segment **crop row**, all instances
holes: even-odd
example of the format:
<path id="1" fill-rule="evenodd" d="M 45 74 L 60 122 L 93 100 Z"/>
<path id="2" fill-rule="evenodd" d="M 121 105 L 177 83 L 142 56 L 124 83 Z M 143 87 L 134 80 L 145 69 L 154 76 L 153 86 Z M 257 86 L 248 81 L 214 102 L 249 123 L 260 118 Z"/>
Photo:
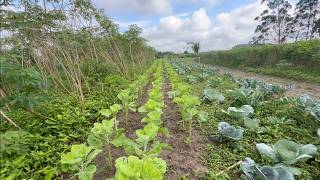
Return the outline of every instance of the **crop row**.
<path id="1" fill-rule="evenodd" d="M 151 178 L 161 179 L 166 170 L 166 161 L 156 157 L 164 147 L 168 149 L 169 145 L 162 143 L 156 139 L 158 133 L 168 133 L 166 129 L 162 127 L 161 115 L 164 105 L 162 92 L 163 78 L 163 69 L 157 67 L 162 66 L 162 61 L 156 61 L 145 74 L 141 76 L 135 81 L 129 85 L 127 89 L 121 91 L 118 95 L 121 104 L 114 104 L 108 109 L 104 109 L 99 112 L 107 119 L 100 122 L 95 123 L 87 139 L 86 143 L 71 145 L 71 151 L 61 155 L 61 167 L 64 172 L 72 173 L 82 180 L 88 180 L 92 179 L 96 170 L 96 166 L 92 162 L 95 158 L 99 154 L 104 150 L 108 151 L 108 157 L 106 157 L 109 166 L 112 167 L 111 143 L 115 147 L 124 149 L 127 156 L 120 157 L 115 160 L 115 169 L 116 167 L 115 179 L 140 179 Z M 126 138 L 125 130 L 118 127 L 119 123 L 117 119 L 120 111 L 124 112 L 125 120 L 125 127 L 128 127 L 129 115 L 129 111 L 137 111 L 148 114 L 141 121 L 147 124 L 141 129 L 136 129 L 136 139 Z M 153 77 L 152 87 L 148 93 L 149 98 L 145 105 L 138 108 L 138 101 L 139 97 L 143 96 L 142 89 L 149 81 L 150 77 Z"/>
<path id="2" fill-rule="evenodd" d="M 281 121 L 281 118 L 273 117 L 275 122 L 267 122 L 265 127 L 262 126 L 258 115 L 255 115 L 255 109 L 260 107 L 277 96 L 281 97 L 280 101 L 285 104 L 288 101 L 294 101 L 297 111 L 302 113 L 305 117 L 310 115 L 319 121 L 319 102 L 313 100 L 309 97 L 305 96 L 292 100 L 282 96 L 286 89 L 264 83 L 264 82 L 251 79 L 242 80 L 234 78 L 230 75 L 221 76 L 217 74 L 217 70 L 209 66 L 204 66 L 196 64 L 189 64 L 178 62 L 173 62 L 172 65 L 178 74 L 171 72 L 173 78 L 172 83 L 179 79 L 179 75 L 190 84 L 195 84 L 200 83 L 205 84 L 201 99 L 203 104 L 212 104 L 214 108 L 219 108 L 219 104 L 223 103 L 227 99 L 232 100 L 231 104 L 235 106 L 229 106 L 226 110 L 222 108 L 220 113 L 221 117 L 215 117 L 219 119 L 225 118 L 230 119 L 229 123 L 222 121 L 218 123 L 218 133 L 209 137 L 212 142 L 216 144 L 226 143 L 233 144 L 237 149 L 241 149 L 240 141 L 244 138 L 245 130 L 250 134 L 255 133 L 262 134 L 266 133 L 268 127 L 268 123 L 287 123 L 285 116 Z M 270 164 L 261 166 L 248 157 L 239 163 L 245 179 L 255 179 L 259 178 L 266 179 L 294 179 L 294 176 L 302 174 L 301 169 L 297 168 L 295 165 L 308 160 L 313 159 L 317 156 L 317 147 L 312 144 L 301 144 L 297 143 L 291 139 L 290 140 L 281 138 L 272 147 L 264 143 L 256 143 L 256 149 Z M 236 83 L 240 88 L 235 87 L 229 90 L 224 93 L 219 91 L 219 85 L 229 86 L 229 84 L 223 84 L 226 82 L 225 78 Z M 206 121 L 208 115 L 205 111 L 204 113 L 199 113 L 198 120 L 202 121 Z M 235 124 L 239 126 L 231 125 Z"/>

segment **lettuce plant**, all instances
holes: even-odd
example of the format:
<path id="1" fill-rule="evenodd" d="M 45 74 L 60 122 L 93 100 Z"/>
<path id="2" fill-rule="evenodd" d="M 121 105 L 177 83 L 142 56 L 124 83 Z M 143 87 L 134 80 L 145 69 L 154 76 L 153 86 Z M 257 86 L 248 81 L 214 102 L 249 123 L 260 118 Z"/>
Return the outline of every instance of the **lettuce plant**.
<path id="1" fill-rule="evenodd" d="M 263 143 L 256 144 L 256 147 L 260 153 L 261 154 L 275 162 L 279 162 L 288 165 L 294 164 L 298 162 L 302 162 L 312 158 L 316 156 L 317 152 L 317 147 L 311 144 L 303 145 L 298 144 L 292 141 L 286 140 L 279 140 L 271 147 Z"/>
<path id="2" fill-rule="evenodd" d="M 205 101 L 212 102 L 223 102 L 225 99 L 225 97 L 215 89 L 208 87 L 206 87 L 203 92 L 203 98 L 201 98 Z"/>
<path id="3" fill-rule="evenodd" d="M 162 123 L 161 115 L 163 114 L 162 110 L 156 110 L 158 109 L 154 110 L 148 113 L 147 116 L 142 119 L 142 122 L 149 123 L 153 123 L 160 126 Z"/>
<path id="4" fill-rule="evenodd" d="M 294 172 L 294 170 L 281 165 L 271 166 L 262 166 L 262 167 L 255 163 L 252 159 L 247 157 L 240 165 L 241 170 L 244 174 L 242 175 L 243 179 L 248 180 L 254 180 L 258 179 L 267 180 L 294 180 L 294 176 L 295 174 L 291 172 L 293 170 Z"/>
<path id="5" fill-rule="evenodd" d="M 90 133 L 87 139 L 88 144 L 92 147 L 96 149 L 102 149 L 104 145 L 104 144 L 108 144 L 111 142 L 111 138 L 114 133 L 114 128 L 113 130 L 114 125 L 114 121 L 110 120 L 111 121 L 105 120 L 104 120 L 100 123 L 94 123 L 94 127 L 92 128 Z M 108 146 L 108 157 L 109 166 L 112 166 L 112 159 L 110 146 Z"/>
<path id="6" fill-rule="evenodd" d="M 243 138 L 243 134 L 244 130 L 241 128 L 237 128 L 233 126 L 229 125 L 229 123 L 224 122 L 220 122 L 218 125 L 218 130 L 220 134 L 220 140 L 218 141 L 229 140 L 234 141 L 238 141 L 242 139 Z"/>
<path id="7" fill-rule="evenodd" d="M 60 162 L 61 164 L 61 168 L 63 172 L 76 172 L 75 176 L 77 176 L 81 180 L 91 180 L 96 170 L 96 166 L 92 164 L 90 164 L 91 162 L 102 150 L 98 150 L 94 149 L 91 147 L 84 144 L 80 144 L 76 145 L 72 145 L 71 147 L 71 151 L 70 152 L 65 154 L 63 153 L 61 154 L 61 158 Z"/>
<path id="8" fill-rule="evenodd" d="M 137 179 L 142 179 L 140 180 L 147 179 L 159 180 L 163 179 L 163 177 L 166 171 L 166 162 L 163 160 L 159 158 L 155 157 L 148 157 L 141 159 L 135 156 L 129 156 L 128 158 L 124 157 L 121 157 L 116 160 L 116 164 L 115 165 L 116 169 L 115 178 L 116 180 Z"/>
<path id="9" fill-rule="evenodd" d="M 188 123 L 189 134 L 188 141 L 189 142 L 191 141 L 192 133 L 192 121 L 195 115 L 197 115 L 198 111 L 196 108 L 196 106 L 200 105 L 201 102 L 197 96 L 187 95 L 183 95 L 180 97 L 176 97 L 172 100 L 180 106 L 181 110 L 181 111 L 183 126 L 185 126 L 185 123 Z"/>
<path id="10" fill-rule="evenodd" d="M 114 123 L 116 131 L 117 129 L 118 122 L 117 119 L 117 114 L 122 108 L 122 106 L 118 104 L 114 104 L 108 109 L 103 109 L 99 111 L 101 115 L 105 116 L 109 118 L 110 117 L 112 117 L 111 121 L 112 120 Z"/>
<path id="11" fill-rule="evenodd" d="M 148 155 L 157 155 L 164 148 L 169 148 L 169 145 L 160 142 L 155 140 L 156 137 L 161 128 L 153 123 L 149 123 L 142 129 L 140 129 L 136 130 L 137 139 L 134 140 L 130 140 L 132 139 L 126 137 L 123 133 L 118 135 L 112 142 L 113 145 L 117 147 L 123 147 L 127 154 L 130 155 L 137 155 L 140 157 L 144 157 Z M 147 146 L 152 142 L 151 147 Z"/>
<path id="12" fill-rule="evenodd" d="M 129 90 L 124 90 L 120 92 L 117 97 L 118 97 L 118 100 L 119 98 L 122 104 L 123 109 L 124 107 L 125 112 L 126 126 L 127 126 L 128 121 L 128 117 L 129 109 L 133 111 L 135 111 L 136 103 L 134 101 L 135 98 L 133 96 L 130 92 Z"/>

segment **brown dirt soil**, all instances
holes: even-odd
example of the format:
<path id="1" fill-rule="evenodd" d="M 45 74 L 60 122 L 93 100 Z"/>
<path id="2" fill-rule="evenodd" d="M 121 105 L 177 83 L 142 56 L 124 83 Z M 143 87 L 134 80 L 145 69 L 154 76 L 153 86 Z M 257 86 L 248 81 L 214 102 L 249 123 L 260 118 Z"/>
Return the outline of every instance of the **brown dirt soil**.
<path id="1" fill-rule="evenodd" d="M 204 175 L 207 170 L 206 166 L 201 162 L 205 162 L 202 159 L 205 155 L 208 141 L 206 137 L 197 129 L 193 129 L 192 140 L 194 141 L 189 145 L 184 141 L 188 136 L 188 132 L 180 128 L 179 122 L 181 119 L 179 108 L 168 96 L 167 93 L 170 88 L 169 82 L 170 81 L 166 80 L 163 89 L 165 106 L 163 118 L 164 123 L 164 127 L 168 127 L 170 135 L 167 137 L 159 136 L 159 140 L 172 146 L 172 150 L 163 150 L 160 155 L 167 163 L 167 170 L 165 179 L 175 180 L 181 178 L 179 177 L 187 176 L 189 180 L 196 179 L 200 179 L 200 177 Z"/>
<path id="2" fill-rule="evenodd" d="M 223 73 L 231 73 L 233 76 L 241 78 L 251 78 L 259 80 L 262 80 L 268 83 L 276 85 L 283 87 L 292 87 L 284 94 L 290 97 L 298 97 L 302 95 L 308 94 L 317 99 L 320 99 L 320 84 L 304 82 L 302 81 L 298 81 L 290 79 L 277 77 L 261 74 L 251 72 L 247 72 L 236 69 L 232 69 L 220 66 L 214 66 L 216 67 Z"/>
<path id="3" fill-rule="evenodd" d="M 125 151 L 121 148 L 116 148 L 115 146 L 111 145 L 107 145 L 104 149 L 102 153 L 101 153 L 95 158 L 94 163 L 96 165 L 97 169 L 94 175 L 93 179 L 96 180 L 105 180 L 108 176 L 109 178 L 113 176 L 114 176 L 115 172 L 115 161 L 118 157 L 125 156 Z M 135 131 L 144 127 L 144 125 L 145 124 L 141 123 L 141 120 L 144 116 L 145 115 L 137 112 L 135 112 L 129 111 L 129 118 L 128 125 L 126 128 L 125 123 L 125 112 L 122 112 L 118 113 L 117 117 L 119 124 L 119 128 L 121 128 L 125 129 L 126 138 L 127 137 L 135 139 L 136 137 Z M 150 89 L 152 83 L 148 83 L 142 90 L 141 96 L 139 100 L 139 104 L 138 107 L 139 107 L 144 104 L 145 104 L 148 98 L 147 93 L 148 89 Z M 112 163 L 112 168 L 109 167 L 107 162 L 106 157 L 108 157 L 108 149 L 111 148 L 111 153 L 113 162 Z"/>

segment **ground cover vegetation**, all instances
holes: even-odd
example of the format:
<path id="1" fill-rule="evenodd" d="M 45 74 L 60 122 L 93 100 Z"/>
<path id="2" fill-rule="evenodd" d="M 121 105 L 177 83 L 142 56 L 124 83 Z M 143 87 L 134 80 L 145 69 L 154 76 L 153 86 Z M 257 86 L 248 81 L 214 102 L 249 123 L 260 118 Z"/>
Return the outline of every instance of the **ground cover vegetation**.
<path id="1" fill-rule="evenodd" d="M 128 31 L 120 32 L 118 26 L 87 0 L 57 1 L 5 1 L 6 9 L 1 10 L 1 31 L 7 34 L 1 40 L 0 75 L 0 178 L 5 180 L 16 179 L 78 179 L 82 180 L 101 179 L 127 180 L 132 179 L 232 179 L 320 179 L 319 145 L 320 141 L 320 102 L 308 96 L 293 98 L 283 96 L 286 89 L 253 79 L 238 79 L 229 74 L 220 74 L 217 68 L 190 61 L 155 59 L 156 53 L 140 35 L 142 30 L 136 25 L 129 26 Z M 317 49 L 307 43 L 315 44 L 320 42 L 313 40 L 295 44 L 281 45 L 279 52 L 290 54 L 299 46 L 304 50 L 291 57 L 306 57 L 317 63 Z M 308 28 L 301 28 L 308 40 L 317 36 L 316 24 L 313 20 L 319 16 L 307 14 L 299 18 L 305 22 L 305 16 L 310 16 Z M 267 20 L 265 16 L 269 13 L 274 16 L 274 5 L 268 5 L 271 11 L 262 14 L 260 19 Z M 200 47 L 200 42 L 191 42 L 194 52 L 198 54 Z M 278 7 L 284 8 L 288 6 L 287 1 L 279 1 Z M 298 8 L 302 12 L 306 2 L 301 1 Z M 282 44 L 284 34 L 278 36 Z M 284 17 L 288 16 L 285 11 L 281 11 Z M 268 48 L 269 46 L 262 46 L 256 48 Z M 274 47 L 270 45 L 270 54 Z M 316 73 L 310 67 L 310 73 Z M 293 60 L 289 63 L 300 63 Z"/>
<path id="2" fill-rule="evenodd" d="M 319 101 L 315 100 L 308 96 L 304 96 L 297 98 L 289 98 L 284 96 L 285 89 L 252 79 L 238 79 L 233 77 L 229 74 L 220 74 L 217 69 L 209 66 L 192 63 L 189 61 L 183 62 L 181 59 L 173 62 L 173 66 L 180 76 L 185 82 L 189 82 L 190 76 L 198 77 L 208 73 L 207 78 L 195 80 L 192 85 L 193 94 L 203 99 L 197 110 L 207 113 L 206 118 L 199 118 L 196 127 L 203 130 L 207 135 L 212 143 L 208 147 L 205 162 L 209 169 L 208 174 L 209 179 L 231 179 L 235 178 L 254 179 L 260 178 L 265 179 L 315 179 L 319 178 L 319 155 L 316 153 L 319 148 L 319 137 L 317 133 L 320 127 L 319 118 L 316 114 L 320 112 L 319 105 Z M 208 87 L 215 89 L 208 94 Z M 213 97 L 208 101 L 208 95 Z M 255 99 L 253 104 L 251 99 Z"/>

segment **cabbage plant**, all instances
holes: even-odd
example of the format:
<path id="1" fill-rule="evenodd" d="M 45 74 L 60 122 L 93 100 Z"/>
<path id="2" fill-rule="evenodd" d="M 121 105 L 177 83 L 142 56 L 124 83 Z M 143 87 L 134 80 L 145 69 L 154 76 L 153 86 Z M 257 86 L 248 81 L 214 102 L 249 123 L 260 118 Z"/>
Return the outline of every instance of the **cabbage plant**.
<path id="1" fill-rule="evenodd" d="M 247 88 L 241 87 L 241 88 L 234 90 L 227 90 L 227 93 L 231 96 L 237 101 L 238 101 L 242 104 L 248 104 L 252 106 L 257 106 L 262 101 L 264 97 L 264 93 L 258 89 Z"/>
<path id="2" fill-rule="evenodd" d="M 223 102 L 225 99 L 225 97 L 215 89 L 208 87 L 206 87 L 203 92 L 203 97 L 201 98 L 205 101 L 212 102 Z"/>
<path id="3" fill-rule="evenodd" d="M 230 116 L 234 118 L 240 120 L 238 119 L 243 119 L 248 117 L 249 115 L 254 113 L 254 108 L 253 110 L 252 106 L 248 105 L 244 105 L 239 108 L 233 107 L 229 107 L 227 111 L 227 112 L 223 110 L 222 111 L 226 113 Z"/>
<path id="4" fill-rule="evenodd" d="M 91 180 L 96 170 L 96 166 L 92 164 L 90 164 L 91 162 L 102 150 L 98 150 L 86 145 L 87 144 L 80 144 L 76 145 L 72 145 L 71 147 L 71 151 L 67 153 L 62 153 L 60 162 L 61 164 L 61 168 L 63 172 L 76 172 L 75 176 L 77 176 L 81 180 Z"/>
<path id="5" fill-rule="evenodd" d="M 121 157 L 116 160 L 115 165 L 116 169 L 115 178 L 116 180 L 137 179 L 144 180 L 150 179 L 155 180 L 159 180 L 163 179 L 163 177 L 166 171 L 166 163 L 163 159 L 155 157 L 148 157 L 141 159 L 135 156 L 130 156 L 128 157 Z"/>
<path id="6" fill-rule="evenodd" d="M 243 134 L 244 130 L 241 128 L 237 128 L 233 126 L 229 125 L 229 123 L 224 122 L 220 122 L 218 125 L 218 130 L 220 134 L 220 141 L 223 141 L 224 139 L 234 141 L 238 141 L 243 138 Z"/>
<path id="7" fill-rule="evenodd" d="M 294 164 L 298 162 L 301 162 L 306 161 L 316 156 L 317 152 L 317 147 L 311 144 L 302 145 L 288 140 L 279 140 L 271 147 L 263 143 L 256 144 L 256 147 L 260 153 L 261 154 L 275 162 L 279 162 L 288 165 Z"/>
<path id="8" fill-rule="evenodd" d="M 262 166 L 262 167 L 255 163 L 252 159 L 247 157 L 240 165 L 240 167 L 243 173 L 245 173 L 241 176 L 246 180 L 254 180 L 258 179 L 267 180 L 294 180 L 294 174 L 289 171 L 293 169 L 291 169 L 281 165 L 271 166 Z"/>
<path id="9" fill-rule="evenodd" d="M 320 101 L 313 99 L 309 96 L 305 95 L 298 98 L 297 98 L 296 102 L 297 106 L 308 114 L 309 114 L 315 118 L 316 120 L 320 121 Z"/>

